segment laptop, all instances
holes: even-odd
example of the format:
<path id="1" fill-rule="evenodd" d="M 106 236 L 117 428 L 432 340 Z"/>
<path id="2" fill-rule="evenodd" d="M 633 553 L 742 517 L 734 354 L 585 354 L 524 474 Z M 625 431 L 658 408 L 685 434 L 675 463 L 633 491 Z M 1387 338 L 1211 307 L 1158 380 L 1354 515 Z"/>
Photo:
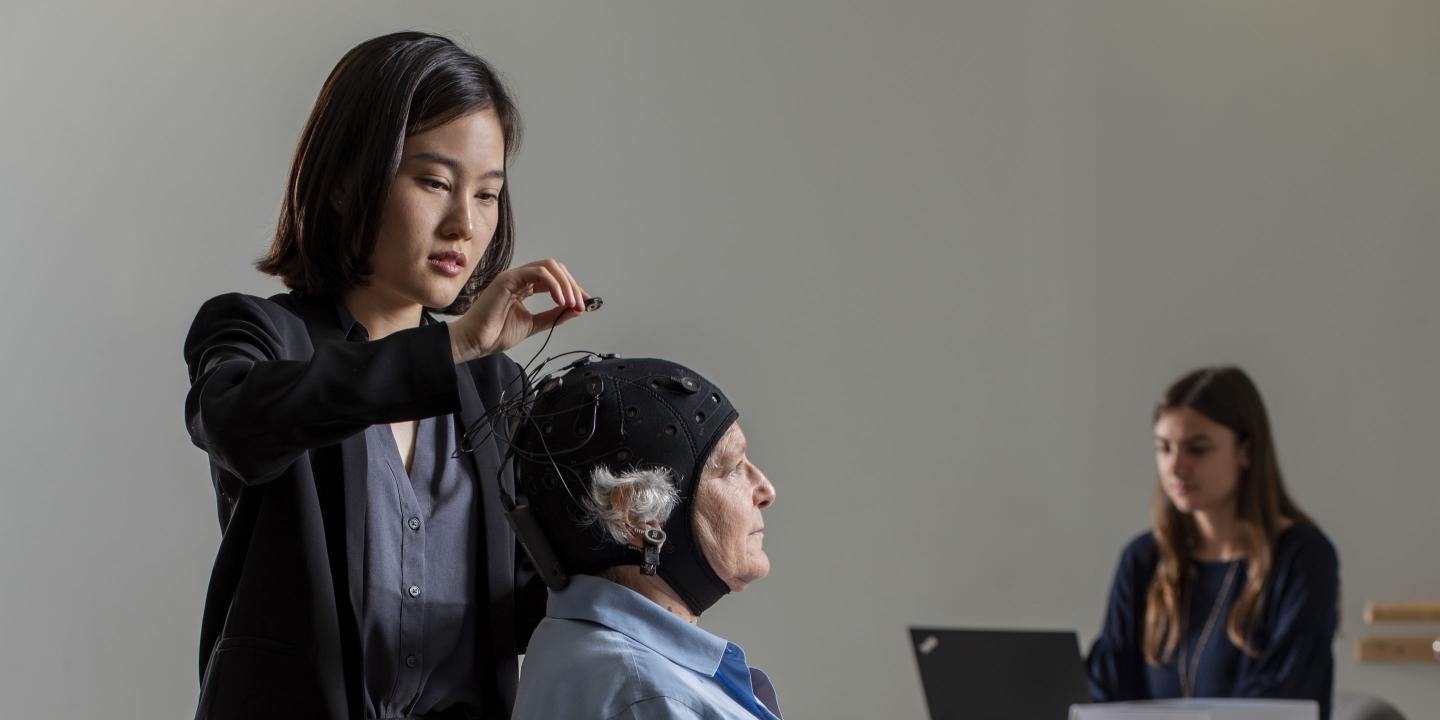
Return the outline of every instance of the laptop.
<path id="1" fill-rule="evenodd" d="M 1071 704 L 1089 702 L 1086 676 L 1075 631 L 952 629 L 911 627 L 910 635 L 931 720 L 1067 720 Z"/>

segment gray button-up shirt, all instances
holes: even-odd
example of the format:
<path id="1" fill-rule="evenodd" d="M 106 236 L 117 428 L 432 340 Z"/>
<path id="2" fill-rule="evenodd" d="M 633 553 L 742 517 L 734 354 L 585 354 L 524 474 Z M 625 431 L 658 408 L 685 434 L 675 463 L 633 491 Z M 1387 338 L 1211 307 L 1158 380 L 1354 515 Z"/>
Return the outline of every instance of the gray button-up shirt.
<path id="1" fill-rule="evenodd" d="M 346 523 L 365 523 L 362 607 L 356 608 L 361 640 L 367 718 L 397 718 L 420 715 L 464 704 L 477 715 L 481 702 L 477 629 L 481 611 L 475 554 L 480 546 L 478 495 L 471 465 L 451 457 L 457 447 L 457 419 L 450 415 L 419 420 L 411 466 L 407 473 L 391 429 L 385 424 L 366 429 L 367 475 L 345 490 L 366 496 L 364 517 L 346 517 Z M 349 341 L 368 341 L 366 329 L 337 301 Z M 423 324 L 437 322 L 425 314 Z"/>

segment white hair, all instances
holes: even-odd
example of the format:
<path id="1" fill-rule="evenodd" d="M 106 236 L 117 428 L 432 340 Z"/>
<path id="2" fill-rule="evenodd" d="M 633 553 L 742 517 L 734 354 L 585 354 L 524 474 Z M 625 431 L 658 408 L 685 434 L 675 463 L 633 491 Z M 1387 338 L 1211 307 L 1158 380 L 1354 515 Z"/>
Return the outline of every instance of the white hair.
<path id="1" fill-rule="evenodd" d="M 655 524 L 662 526 L 679 502 L 679 495 L 668 470 L 661 468 L 634 469 L 616 473 L 601 464 L 593 469 L 587 495 L 581 500 L 585 515 L 583 525 L 597 524 L 617 543 L 628 545 L 627 537 L 632 526 Z M 617 507 L 612 500 L 618 488 L 627 501 L 624 507 Z"/>

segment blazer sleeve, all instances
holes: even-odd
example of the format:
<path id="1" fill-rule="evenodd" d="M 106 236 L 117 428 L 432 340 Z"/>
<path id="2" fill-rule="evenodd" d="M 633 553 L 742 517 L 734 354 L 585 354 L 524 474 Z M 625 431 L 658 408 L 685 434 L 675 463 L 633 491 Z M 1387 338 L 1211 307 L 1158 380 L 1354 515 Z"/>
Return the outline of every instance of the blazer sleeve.
<path id="1" fill-rule="evenodd" d="M 1141 648 L 1141 601 L 1147 588 L 1138 586 L 1144 580 L 1141 566 L 1144 562 L 1142 548 L 1147 539 L 1142 536 L 1131 543 L 1122 554 L 1111 585 L 1103 628 L 1092 647 L 1086 661 L 1090 695 L 1094 702 L 1113 702 L 1145 698 L 1145 662 Z"/>
<path id="2" fill-rule="evenodd" d="M 322 341 L 315 343 L 313 356 L 298 358 L 297 347 L 309 337 L 301 320 L 275 303 L 246 295 L 230 294 L 210 299 L 199 309 L 185 341 L 184 354 L 191 385 L 185 404 L 187 426 L 193 443 L 208 453 L 214 463 L 250 486 L 271 481 L 307 450 L 334 444 L 370 425 L 416 419 L 459 411 L 459 400 L 448 325 L 441 323 L 405 330 L 371 342 Z"/>
<path id="3" fill-rule="evenodd" d="M 1279 558 L 1271 579 L 1275 584 L 1274 594 L 1267 596 L 1266 626 L 1259 640 L 1260 656 L 1242 663 L 1235 687 L 1236 697 L 1251 697 L 1314 699 L 1328 709 L 1333 683 L 1333 658 L 1332 645 L 1338 622 L 1338 556 L 1332 544 L 1315 530 L 1288 557 Z M 1310 528 L 1296 528 L 1301 533 Z"/>

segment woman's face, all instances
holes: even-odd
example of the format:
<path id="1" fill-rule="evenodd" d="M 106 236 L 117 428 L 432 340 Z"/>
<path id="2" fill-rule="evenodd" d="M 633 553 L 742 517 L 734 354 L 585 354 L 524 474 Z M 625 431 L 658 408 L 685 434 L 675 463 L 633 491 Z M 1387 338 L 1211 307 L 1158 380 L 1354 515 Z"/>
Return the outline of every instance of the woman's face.
<path id="1" fill-rule="evenodd" d="M 1238 441 L 1234 432 L 1193 409 L 1183 407 L 1162 410 L 1154 426 L 1157 469 L 1162 489 L 1175 507 L 1183 513 L 1220 511 L 1233 508 L 1240 474 L 1248 465 L 1248 451 Z"/>
<path id="2" fill-rule="evenodd" d="M 450 305 L 458 295 L 493 237 L 499 214 L 499 194 L 504 181 L 504 134 L 493 109 L 470 113 L 405 139 L 400 163 L 383 209 L 371 263 L 370 288 L 394 302 L 438 308 Z"/>
<path id="3" fill-rule="evenodd" d="M 747 441 L 737 422 L 723 436 L 712 452 L 710 466 L 718 466 L 718 470 L 707 470 L 698 485 L 695 515 L 695 527 L 701 548 L 714 571 L 735 592 L 743 590 L 749 583 L 768 575 L 770 564 L 763 547 L 765 525 L 761 511 L 773 503 L 776 490 L 766 476 L 746 457 Z"/>

